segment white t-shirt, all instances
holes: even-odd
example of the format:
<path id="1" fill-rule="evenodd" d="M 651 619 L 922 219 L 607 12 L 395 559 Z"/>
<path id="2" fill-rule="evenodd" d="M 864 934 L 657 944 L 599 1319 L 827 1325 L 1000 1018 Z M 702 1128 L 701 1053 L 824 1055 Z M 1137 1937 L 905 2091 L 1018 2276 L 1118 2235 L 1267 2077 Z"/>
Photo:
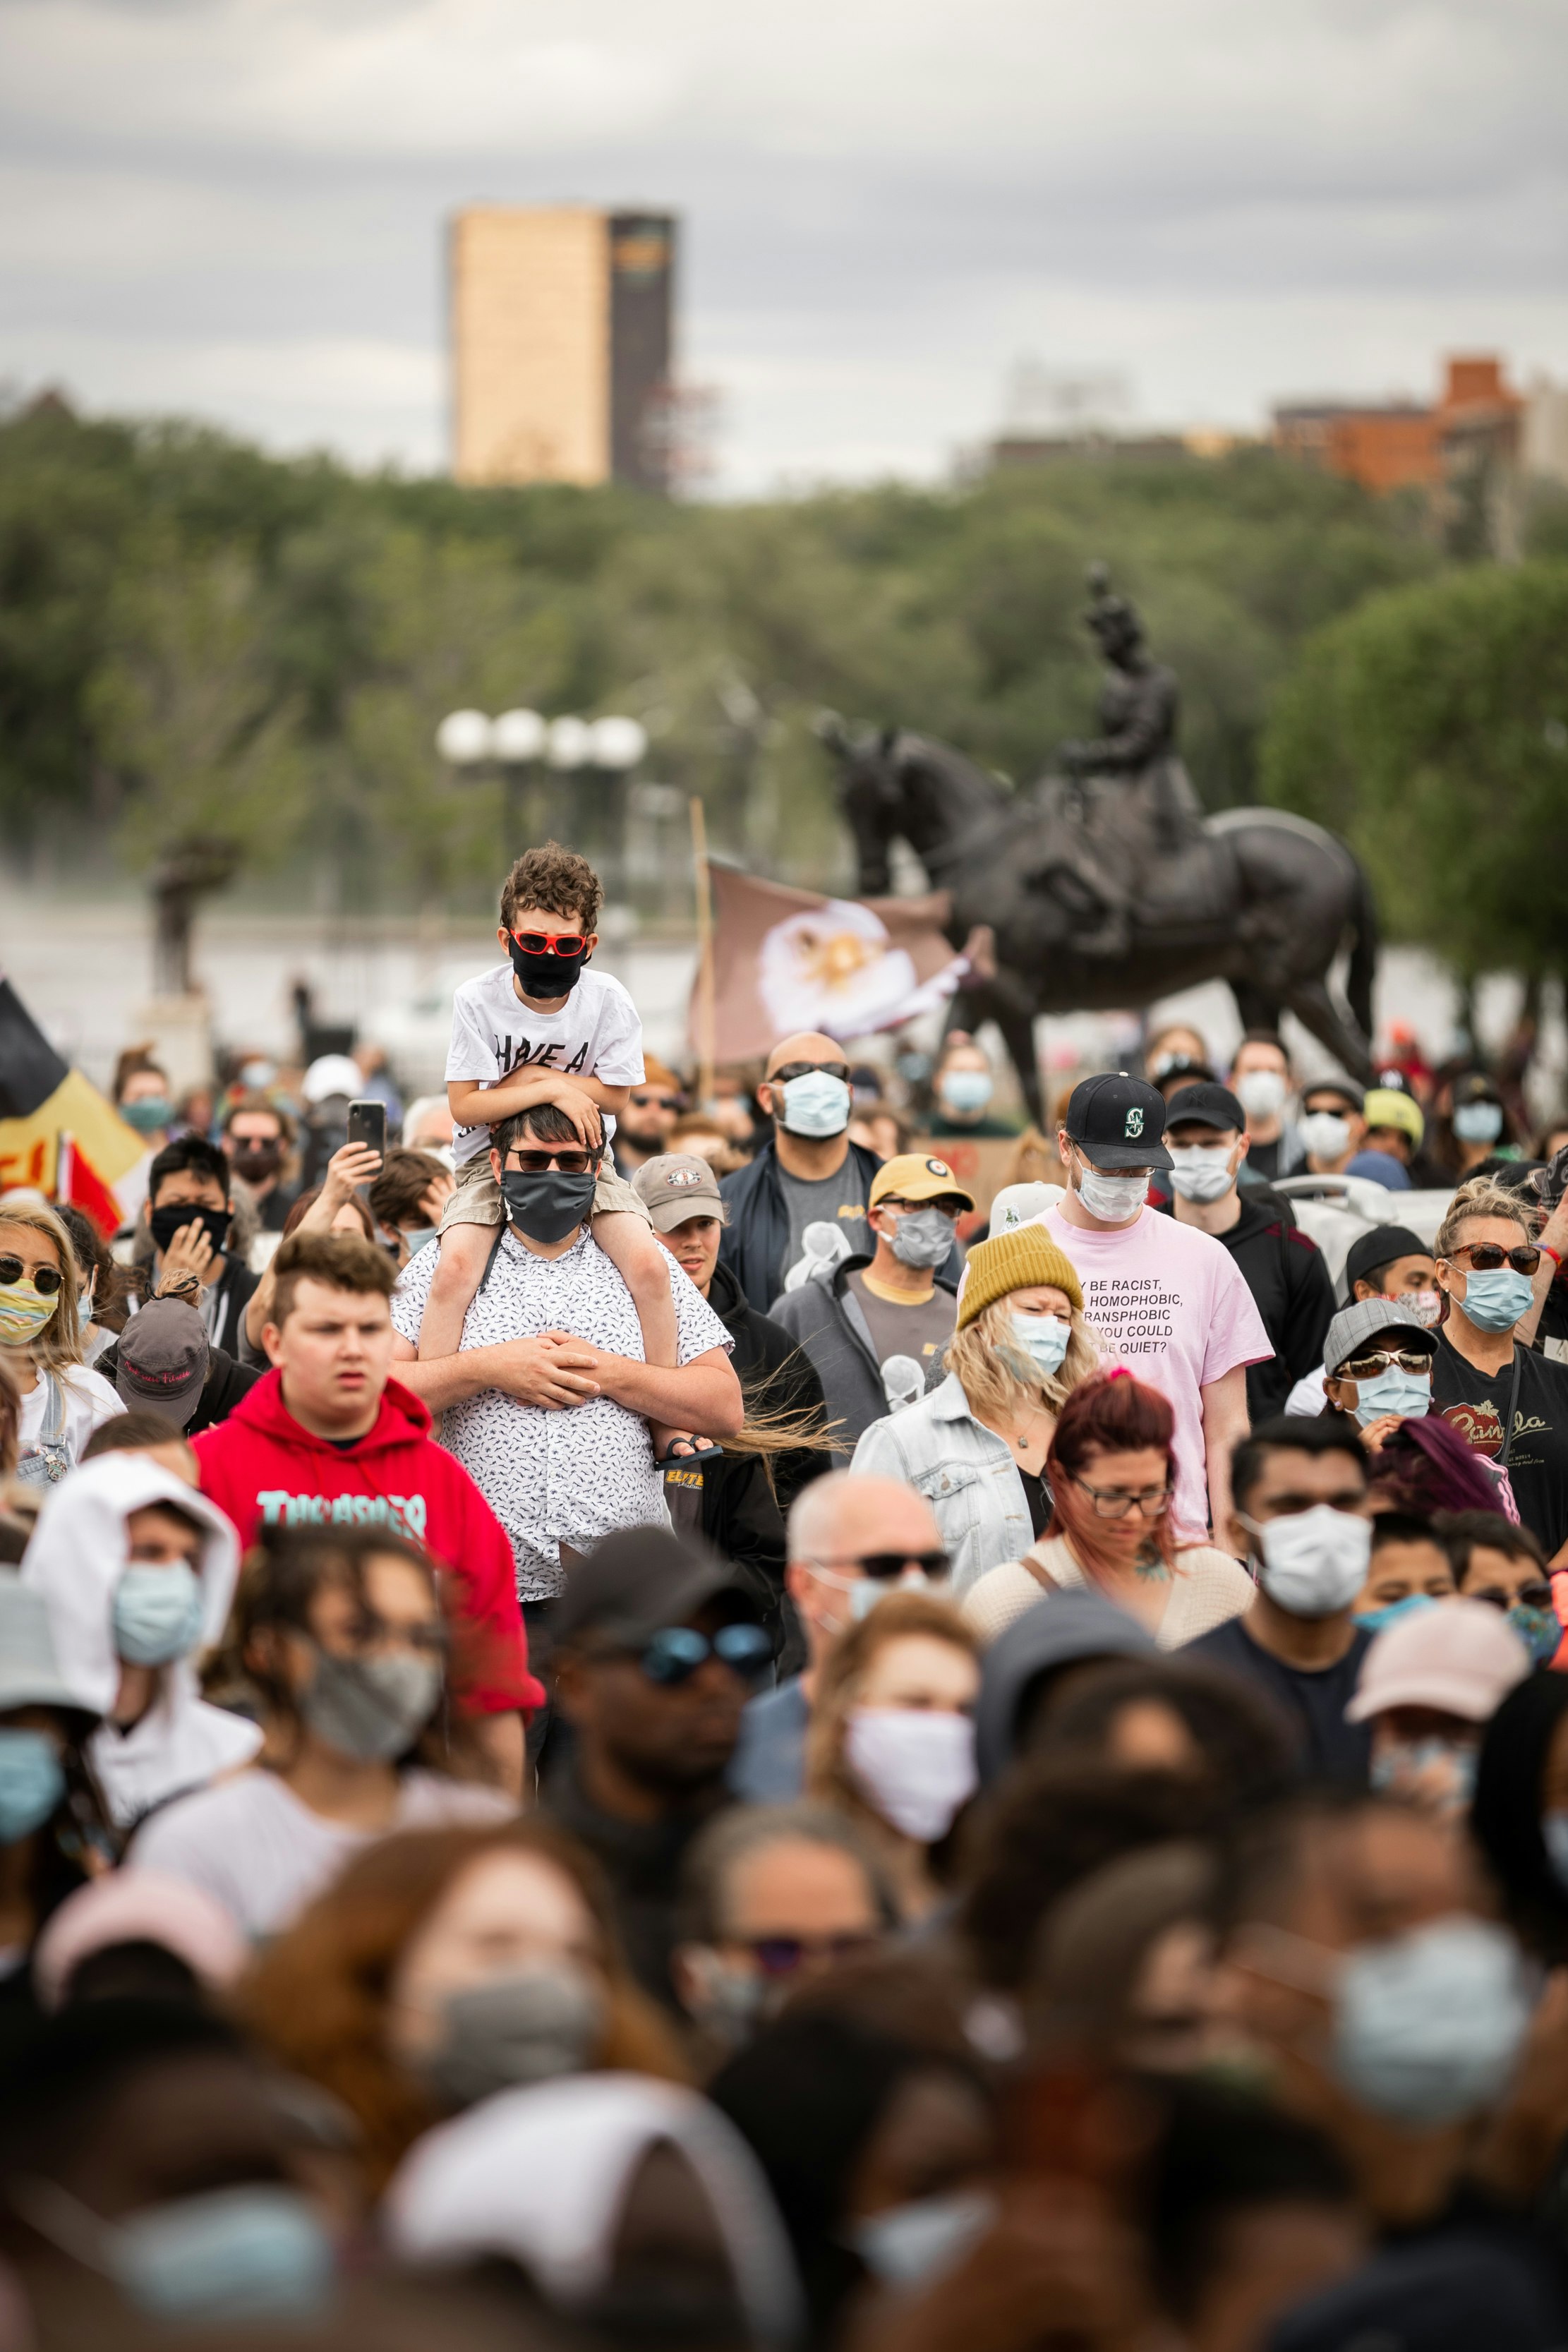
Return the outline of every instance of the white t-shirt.
<path id="1" fill-rule="evenodd" d="M 84 1366 L 72 1366 L 56 1370 L 54 1377 L 60 1386 L 65 1404 L 64 1438 L 73 1463 L 78 1462 L 88 1441 L 98 1426 L 127 1411 L 113 1385 L 101 1375 Z M 37 1445 L 43 1434 L 49 1411 L 49 1391 L 45 1374 L 38 1369 L 32 1391 L 22 1399 L 18 1428 L 18 1449 L 24 1453 Z"/>
<path id="2" fill-rule="evenodd" d="M 520 1001 L 510 961 L 462 984 L 456 992 L 445 1078 L 492 1085 L 528 1066 L 593 1077 L 609 1087 L 640 1084 L 644 1077 L 641 1022 L 630 996 L 618 980 L 587 968 L 553 1013 L 540 1013 Z M 452 1150 L 458 1168 L 489 1145 L 489 1129 L 483 1125 L 455 1128 Z M 606 1142 L 614 1130 L 614 1119 L 605 1118 Z"/>
<path id="3" fill-rule="evenodd" d="M 1323 1384 L 1326 1377 L 1326 1366 L 1321 1365 L 1296 1381 L 1288 1395 L 1284 1408 L 1285 1414 L 1301 1417 L 1317 1417 L 1326 1410 L 1327 1401 Z"/>
<path id="4" fill-rule="evenodd" d="M 202 1888 L 222 1905 L 251 1937 L 280 1932 L 378 1834 L 410 1829 L 503 1820 L 516 1811 L 514 1803 L 500 1791 L 412 1769 L 402 1775 L 397 1811 L 385 1832 L 366 1832 L 311 1811 L 272 1770 L 254 1769 L 175 1801 L 152 1816 L 134 1837 L 125 1867 L 163 1871 Z"/>

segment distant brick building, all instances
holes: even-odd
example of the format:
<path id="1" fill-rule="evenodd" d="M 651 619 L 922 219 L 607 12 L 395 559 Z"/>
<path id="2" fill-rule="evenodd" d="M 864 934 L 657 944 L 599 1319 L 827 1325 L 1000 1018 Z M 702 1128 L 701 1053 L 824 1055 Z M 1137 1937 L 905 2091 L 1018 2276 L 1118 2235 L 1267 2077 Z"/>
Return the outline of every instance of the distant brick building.
<path id="1" fill-rule="evenodd" d="M 1440 399 L 1429 408 L 1408 403 L 1371 405 L 1324 402 L 1276 407 L 1272 435 L 1276 447 L 1380 494 L 1408 486 L 1436 491 L 1500 462 L 1510 467 L 1517 462 L 1525 401 L 1505 383 L 1502 362 L 1493 355 L 1451 357 Z"/>

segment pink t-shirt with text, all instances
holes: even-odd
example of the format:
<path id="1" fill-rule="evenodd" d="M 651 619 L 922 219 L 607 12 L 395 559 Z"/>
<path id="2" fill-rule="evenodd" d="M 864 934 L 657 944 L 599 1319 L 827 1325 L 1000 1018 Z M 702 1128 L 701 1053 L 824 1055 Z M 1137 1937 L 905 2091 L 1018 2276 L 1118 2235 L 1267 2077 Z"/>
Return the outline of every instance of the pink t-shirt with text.
<path id="1" fill-rule="evenodd" d="M 1069 1223 L 1052 1209 L 1038 1219 L 1072 1262 L 1083 1289 L 1085 1317 L 1099 1337 L 1105 1367 L 1122 1366 L 1166 1395 L 1175 1416 L 1174 1447 L 1177 1478 L 1173 1515 L 1185 1531 L 1200 1532 L 1209 1526 L 1201 1391 L 1237 1367 L 1270 1360 L 1273 1352 L 1251 1293 L 1228 1251 L 1214 1237 L 1144 1207 L 1133 1223 L 1098 1232 Z"/>

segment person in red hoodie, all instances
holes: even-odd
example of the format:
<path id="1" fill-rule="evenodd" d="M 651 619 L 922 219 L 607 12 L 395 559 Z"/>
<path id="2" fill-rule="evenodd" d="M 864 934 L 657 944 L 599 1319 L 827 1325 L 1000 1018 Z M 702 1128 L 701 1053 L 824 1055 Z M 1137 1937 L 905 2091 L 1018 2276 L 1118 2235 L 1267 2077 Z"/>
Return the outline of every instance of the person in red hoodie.
<path id="1" fill-rule="evenodd" d="M 272 1312 L 262 1339 L 273 1366 L 226 1419 L 195 1438 L 201 1488 L 226 1512 L 247 1547 L 263 1524 L 384 1525 L 424 1547 L 452 1576 L 458 1641 L 453 1680 L 506 1787 L 521 1795 L 523 1768 L 522 1714 L 543 1703 L 543 1688 L 530 1673 L 510 1541 L 473 1480 L 452 1454 L 430 1438 L 430 1415 L 417 1398 L 390 1376 L 394 1332 L 387 1301 L 397 1275 L 389 1255 L 353 1234 L 300 1232 L 279 1246 Z"/>

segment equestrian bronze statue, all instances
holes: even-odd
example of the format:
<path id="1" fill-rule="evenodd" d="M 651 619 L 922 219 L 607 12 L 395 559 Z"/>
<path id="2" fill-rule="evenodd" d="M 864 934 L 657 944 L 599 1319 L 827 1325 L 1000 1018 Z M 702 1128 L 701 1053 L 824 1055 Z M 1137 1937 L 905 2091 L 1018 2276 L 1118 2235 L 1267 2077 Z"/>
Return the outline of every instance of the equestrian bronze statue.
<path id="1" fill-rule="evenodd" d="M 900 837 L 921 861 L 932 889 L 949 894 L 948 937 L 972 949 L 975 973 L 952 1008 L 953 1026 L 996 1021 L 1037 1119 L 1042 1113 L 1031 1024 L 1037 1014 L 1142 1006 L 1215 977 L 1230 983 L 1244 1025 L 1274 1027 L 1288 1008 L 1352 1075 L 1369 1082 L 1376 919 L 1367 879 L 1346 845 L 1324 829 L 1280 810 L 1239 807 L 1205 819 L 1176 751 L 1177 681 L 1148 656 L 1137 614 L 1095 567 L 1088 623 L 1109 665 L 1098 740 L 1062 745 L 1055 770 L 1018 793 L 952 747 L 897 728 L 856 740 L 830 718 L 819 731 L 840 762 L 838 794 L 858 853 L 858 895 L 876 898 L 890 891 L 889 845 Z M 1343 1004 L 1330 992 L 1329 972 L 1342 949 L 1349 950 Z M 974 955 L 977 931 L 994 948 Z"/>

